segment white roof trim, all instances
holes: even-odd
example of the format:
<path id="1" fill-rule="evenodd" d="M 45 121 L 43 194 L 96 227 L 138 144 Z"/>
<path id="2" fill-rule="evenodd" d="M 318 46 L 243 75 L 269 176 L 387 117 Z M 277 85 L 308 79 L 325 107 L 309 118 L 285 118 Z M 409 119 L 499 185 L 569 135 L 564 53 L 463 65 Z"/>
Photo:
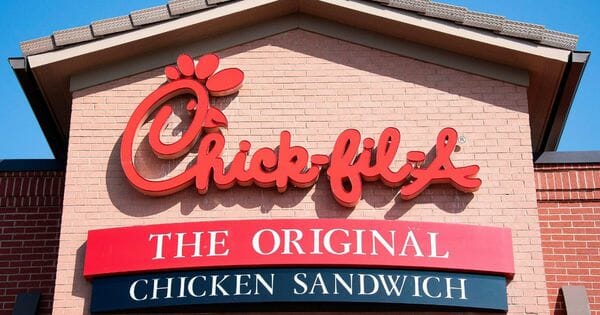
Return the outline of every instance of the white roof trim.
<path id="1" fill-rule="evenodd" d="M 361 12 L 379 16 L 388 19 L 398 22 L 413 25 L 422 28 L 442 33 L 465 38 L 484 43 L 507 48 L 521 52 L 539 56 L 560 61 L 567 62 L 571 51 L 539 45 L 531 42 L 514 38 L 506 37 L 489 32 L 461 25 L 432 18 L 425 18 L 414 13 L 400 10 L 382 10 L 380 6 L 362 2 L 354 1 L 324 0 L 319 1 Z"/>
<path id="2" fill-rule="evenodd" d="M 210 10 L 206 10 L 177 19 L 154 25 L 142 28 L 129 32 L 109 37 L 67 48 L 31 56 L 27 57 L 30 67 L 34 68 L 80 56 L 90 53 L 118 46 L 128 42 L 132 42 L 164 33 L 178 30 L 188 26 L 212 20 L 260 6 L 277 2 L 279 0 L 253 0 L 251 1 L 240 1 L 216 7 Z"/>
<path id="3" fill-rule="evenodd" d="M 411 12 L 387 8 L 376 3 L 369 2 L 330 0 L 313 0 L 324 3 L 380 17 L 401 23 L 409 24 L 421 28 L 454 36 L 461 37 L 491 45 L 507 48 L 519 52 L 538 56 L 563 62 L 568 62 L 570 50 L 548 47 L 523 40 L 515 39 L 437 19 L 423 17 Z M 209 10 L 200 11 L 191 15 L 149 26 L 132 31 L 58 50 L 27 57 L 31 67 L 35 68 L 117 46 L 127 43 L 137 41 L 164 33 L 174 31 L 199 23 L 208 21 L 261 6 L 278 2 L 278 0 L 254 0 L 250 1 L 240 1 L 228 3 Z"/>

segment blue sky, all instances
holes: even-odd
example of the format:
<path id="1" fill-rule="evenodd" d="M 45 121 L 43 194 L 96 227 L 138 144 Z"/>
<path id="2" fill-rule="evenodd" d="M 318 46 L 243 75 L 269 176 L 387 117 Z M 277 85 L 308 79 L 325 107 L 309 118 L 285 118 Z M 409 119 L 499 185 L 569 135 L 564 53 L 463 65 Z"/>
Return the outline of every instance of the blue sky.
<path id="1" fill-rule="evenodd" d="M 21 55 L 18 44 L 22 41 L 48 35 L 56 30 L 88 24 L 95 20 L 126 14 L 133 10 L 164 4 L 168 0 L 113 0 L 53 0 L 49 1 L 29 0 L 3 2 L 0 8 L 0 29 L 3 33 L 0 37 L 0 52 L 5 62 L 0 68 L 0 94 L 5 100 L 0 106 L 0 133 L 4 138 L 0 143 L 0 159 L 21 158 L 51 158 L 52 154 L 23 93 L 7 62 L 7 58 Z M 581 36 L 576 49 L 600 53 L 600 37 L 595 33 L 600 27 L 598 16 L 600 12 L 600 1 L 576 0 L 444 0 L 440 2 L 464 6 L 473 10 L 502 15 L 510 19 L 545 25 L 548 28 Z M 600 66 L 593 54 L 586 69 L 559 145 L 559 151 L 600 150 L 600 134 L 594 125 L 600 121 L 600 109 L 597 104 L 599 98 Z"/>

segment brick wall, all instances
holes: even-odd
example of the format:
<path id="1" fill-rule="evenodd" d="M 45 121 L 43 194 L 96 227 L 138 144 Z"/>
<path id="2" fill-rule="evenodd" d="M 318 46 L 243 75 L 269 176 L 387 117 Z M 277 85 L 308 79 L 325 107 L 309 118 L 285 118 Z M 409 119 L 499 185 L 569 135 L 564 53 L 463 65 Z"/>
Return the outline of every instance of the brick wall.
<path id="1" fill-rule="evenodd" d="M 403 163 L 407 152 L 413 150 L 430 152 L 435 143 L 438 132 L 445 127 L 454 127 L 465 140 L 451 158 L 456 166 L 478 164 L 483 185 L 476 194 L 465 194 L 445 184 L 431 187 L 416 199 L 406 202 L 397 197 L 398 191 L 375 182 L 364 185 L 363 198 L 353 210 L 341 207 L 333 198 L 325 177 L 309 189 L 289 189 L 284 193 L 256 187 L 235 187 L 223 192 L 211 187 L 206 195 L 200 195 L 192 188 L 161 198 L 146 197 L 132 188 L 124 177 L 119 161 L 120 137 L 131 114 L 138 104 L 166 80 L 162 68 L 74 92 L 73 99 L 63 218 L 55 294 L 54 314 L 81 314 L 89 310 L 90 284 L 82 275 L 87 230 L 121 226 L 216 220 L 291 218 L 336 218 L 443 222 L 508 227 L 513 231 L 516 276 L 508 285 L 510 314 L 546 314 L 548 309 L 534 182 L 526 88 L 454 70 L 304 31 L 295 30 L 217 52 L 222 58 L 220 68 L 239 67 L 247 76 L 238 95 L 212 100 L 227 117 L 230 128 L 222 130 L 227 142 L 222 157 L 228 164 L 237 151 L 239 140 L 246 139 L 252 143 L 251 155 L 260 147 L 275 148 L 279 143 L 279 133 L 285 129 L 291 132 L 293 145 L 304 146 L 312 154 L 329 154 L 339 133 L 348 128 L 355 128 L 365 137 L 377 138 L 385 127 L 397 127 L 403 135 L 396 167 Z M 160 178 L 179 173 L 194 161 L 196 147 L 187 156 L 166 163 L 155 157 L 145 139 L 150 124 L 145 124 L 138 133 L 135 148 L 135 160 L 142 174 L 149 178 Z M 169 101 L 175 111 L 162 135 L 166 141 L 180 135 L 189 123 L 189 116 L 185 111 L 186 99 Z"/>
<path id="2" fill-rule="evenodd" d="M 42 293 L 40 304 L 40 314 L 51 314 L 57 260 L 64 179 L 64 172 L 36 171 L 34 172 L 0 172 L 0 314 L 5 315 L 12 314 L 16 296 L 20 293 L 29 292 L 37 292 Z"/>
<path id="3" fill-rule="evenodd" d="M 564 302 L 559 290 L 562 285 L 578 285 L 585 286 L 593 314 L 600 314 L 600 164 L 562 164 L 560 165 L 538 165 L 535 169 L 540 222 L 542 235 L 542 244 L 550 306 L 555 314 L 565 314 Z"/>

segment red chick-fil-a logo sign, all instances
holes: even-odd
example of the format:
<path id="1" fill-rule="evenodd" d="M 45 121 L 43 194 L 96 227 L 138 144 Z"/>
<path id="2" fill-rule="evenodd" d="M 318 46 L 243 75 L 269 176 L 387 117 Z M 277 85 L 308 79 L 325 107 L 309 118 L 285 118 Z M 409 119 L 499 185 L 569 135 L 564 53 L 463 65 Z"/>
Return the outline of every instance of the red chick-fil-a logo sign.
<path id="1" fill-rule="evenodd" d="M 221 156 L 226 142 L 218 128 L 227 126 L 227 119 L 221 111 L 210 105 L 209 95 L 216 97 L 230 95 L 240 90 L 245 74 L 238 68 L 229 68 L 216 72 L 219 64 L 219 57 L 213 54 L 202 55 L 195 64 L 190 56 L 183 54 L 178 57 L 176 67 L 168 66 L 164 70 L 169 81 L 147 96 L 134 111 L 123 133 L 120 156 L 123 169 L 128 180 L 138 191 L 151 196 L 161 196 L 174 193 L 194 184 L 200 194 L 207 193 L 211 179 L 219 189 L 228 189 L 235 185 L 248 186 L 252 184 L 265 188 L 274 187 L 283 193 L 290 184 L 302 188 L 310 187 L 317 181 L 322 170 L 326 169 L 332 193 L 338 203 L 347 207 L 354 207 L 362 197 L 362 181 L 381 181 L 389 187 L 400 187 L 400 197 L 405 200 L 415 198 L 431 184 L 447 183 L 464 192 L 474 192 L 481 186 L 481 180 L 475 177 L 480 168 L 476 165 L 461 167 L 454 166 L 450 158 L 457 142 L 457 132 L 451 128 L 444 128 L 438 133 L 434 159 L 424 166 L 425 153 L 420 151 L 407 152 L 406 163 L 397 170 L 390 169 L 400 144 L 400 131 L 390 126 L 382 132 L 377 142 L 371 138 L 362 139 L 357 129 L 347 129 L 338 136 L 330 155 L 315 154 L 311 156 L 305 148 L 291 145 L 291 134 L 287 131 L 281 131 L 279 149 L 259 148 L 250 157 L 251 143 L 245 140 L 239 142 L 239 149 L 227 168 Z M 138 172 L 133 160 L 134 139 L 137 132 L 150 114 L 160 107 L 150 127 L 148 138 L 151 149 L 160 159 L 173 159 L 186 155 L 196 142 L 200 140 L 196 164 L 176 176 L 160 180 L 147 179 Z M 186 107 L 193 117 L 189 127 L 179 139 L 172 143 L 163 143 L 160 134 L 173 111 L 166 101 L 183 94 L 193 96 Z"/>

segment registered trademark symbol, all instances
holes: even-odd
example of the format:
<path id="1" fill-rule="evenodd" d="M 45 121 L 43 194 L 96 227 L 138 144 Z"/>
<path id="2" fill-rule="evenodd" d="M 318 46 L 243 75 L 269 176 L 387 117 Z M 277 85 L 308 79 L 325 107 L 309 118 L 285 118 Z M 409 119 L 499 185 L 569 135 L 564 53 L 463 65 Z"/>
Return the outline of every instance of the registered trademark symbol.
<path id="1" fill-rule="evenodd" d="M 460 135 L 458 139 L 458 143 L 461 144 L 467 143 L 466 142 L 466 137 L 464 135 Z"/>

